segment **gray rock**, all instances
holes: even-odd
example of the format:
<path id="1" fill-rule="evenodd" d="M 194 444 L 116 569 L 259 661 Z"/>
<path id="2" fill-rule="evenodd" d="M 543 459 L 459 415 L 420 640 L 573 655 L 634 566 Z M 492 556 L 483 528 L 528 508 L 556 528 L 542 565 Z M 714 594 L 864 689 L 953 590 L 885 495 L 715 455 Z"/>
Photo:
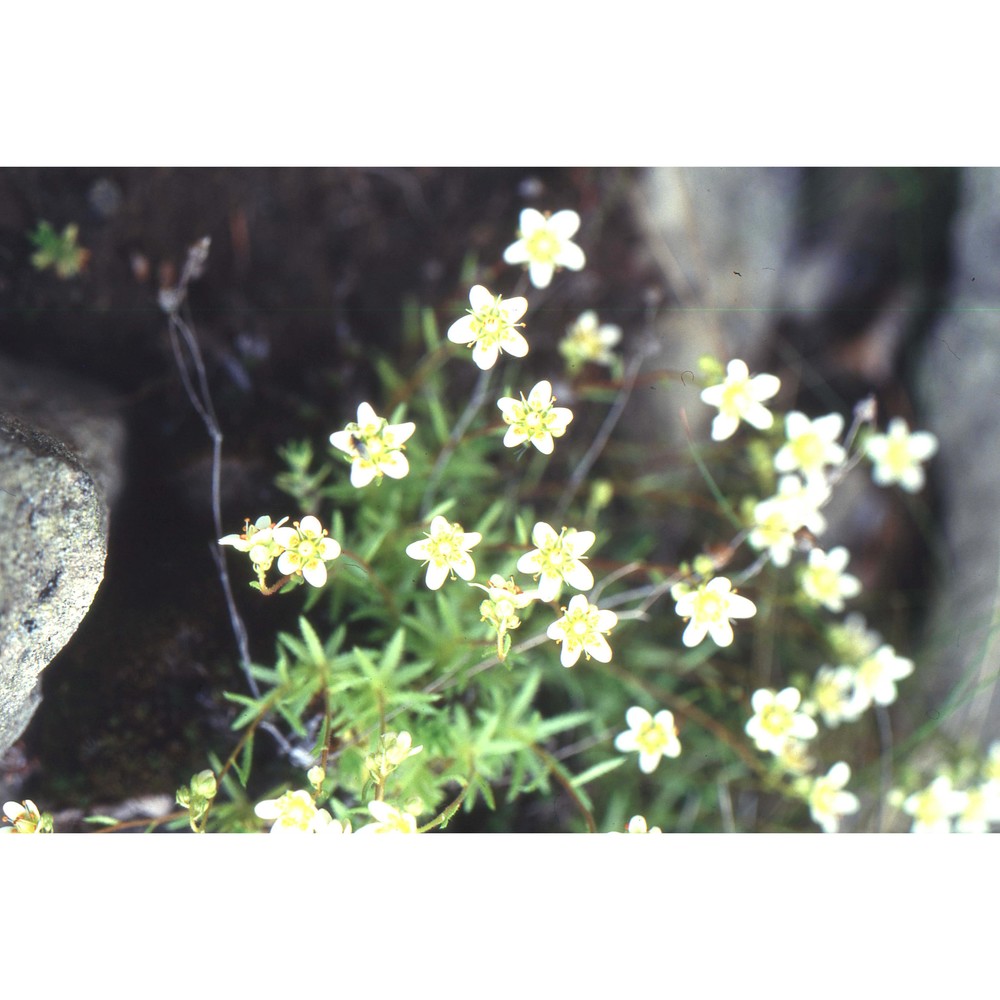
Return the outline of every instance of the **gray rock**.
<path id="1" fill-rule="evenodd" d="M 947 578 L 940 592 L 934 619 L 933 669 L 925 675 L 930 707 L 943 718 L 942 730 L 970 750 L 985 750 L 991 741 L 1000 739 L 1000 690 L 997 683 L 1000 658 L 1000 483 L 1000 339 L 997 322 L 1000 305 L 1000 278 L 996 266 L 1000 241 L 1000 170 L 972 169 L 963 172 L 963 199 L 954 230 L 954 274 L 951 304 L 931 336 L 921 368 L 920 385 L 928 419 L 925 425 L 938 437 L 940 448 L 934 460 L 946 546 Z"/>
<path id="2" fill-rule="evenodd" d="M 90 607 L 103 576 L 107 544 L 109 507 L 120 485 L 119 459 L 123 440 L 122 424 L 98 389 L 80 380 L 0 359 L 0 521 L 3 525 L 4 555 L 0 562 L 0 755 L 22 735 L 40 701 L 40 673 L 70 639 Z"/>

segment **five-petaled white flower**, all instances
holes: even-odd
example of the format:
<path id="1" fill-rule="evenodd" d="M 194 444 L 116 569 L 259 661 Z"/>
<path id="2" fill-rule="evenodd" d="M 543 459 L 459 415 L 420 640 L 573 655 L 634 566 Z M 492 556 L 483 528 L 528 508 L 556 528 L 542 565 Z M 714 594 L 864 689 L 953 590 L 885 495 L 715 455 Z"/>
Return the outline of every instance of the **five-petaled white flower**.
<path id="1" fill-rule="evenodd" d="M 809 702 L 803 705 L 803 710 L 812 715 L 819 714 L 827 728 L 836 728 L 844 721 L 852 721 L 859 716 L 858 707 L 854 699 L 854 671 L 850 666 L 842 665 L 836 667 L 824 666 L 820 667 L 814 680 Z"/>
<path id="2" fill-rule="evenodd" d="M 341 546 L 337 541 L 327 536 L 327 532 L 315 516 L 307 515 L 292 526 L 276 526 L 273 530 L 274 541 L 284 549 L 278 559 L 278 572 L 289 575 L 300 574 L 313 586 L 322 587 L 327 581 L 326 562 L 337 558 L 341 552 Z"/>
<path id="3" fill-rule="evenodd" d="M 968 793 L 954 790 L 950 776 L 941 775 L 936 778 L 924 789 L 907 797 L 902 806 L 904 812 L 913 817 L 912 833 L 951 833 L 951 819 L 963 813 L 967 806 Z"/>
<path id="4" fill-rule="evenodd" d="M 285 517 L 275 524 L 268 515 L 263 515 L 252 524 L 246 519 L 244 532 L 240 534 L 230 534 L 218 540 L 219 545 L 231 545 L 239 551 L 248 553 L 255 569 L 265 574 L 274 560 L 282 552 L 282 546 L 275 541 L 273 532 L 287 521 L 289 517 Z"/>
<path id="5" fill-rule="evenodd" d="M 556 267 L 565 267 L 576 272 L 585 266 L 585 256 L 581 248 L 570 240 L 580 226 L 580 216 L 573 210 L 563 210 L 547 217 L 536 209 L 526 208 L 520 213 L 519 238 L 504 251 L 503 258 L 509 264 L 528 263 L 530 282 L 537 288 L 545 288 L 550 284 Z"/>
<path id="6" fill-rule="evenodd" d="M 537 522 L 532 531 L 532 540 L 536 548 L 520 557 L 516 567 L 518 572 L 540 576 L 537 595 L 539 600 L 547 602 L 557 599 L 564 581 L 579 591 L 589 591 L 594 585 L 594 579 L 590 570 L 582 561 L 584 554 L 594 544 L 596 537 L 592 531 L 563 527 L 559 534 L 547 522 Z"/>
<path id="7" fill-rule="evenodd" d="M 856 796 L 844 789 L 851 776 L 850 766 L 841 760 L 833 765 L 825 776 L 816 777 L 812 782 L 808 795 L 808 801 L 812 818 L 827 833 L 838 833 L 840 817 L 856 812 L 860 806 Z"/>
<path id="8" fill-rule="evenodd" d="M 385 418 L 378 416 L 369 403 L 363 402 L 358 406 L 357 421 L 349 423 L 344 430 L 332 433 L 329 440 L 332 446 L 348 454 L 352 461 L 351 482 L 354 487 L 361 489 L 377 477 L 380 481 L 384 474 L 396 480 L 406 476 L 409 470 L 408 461 L 402 450 L 405 443 L 415 431 L 415 424 L 411 422 L 390 425 Z"/>
<path id="9" fill-rule="evenodd" d="M 378 834 L 397 833 L 410 834 L 418 832 L 416 817 L 410 813 L 389 804 L 381 800 L 374 800 L 368 803 L 369 811 L 376 822 L 360 828 L 358 833 L 373 833 Z"/>
<path id="10" fill-rule="evenodd" d="M 544 380 L 537 383 L 525 398 L 522 392 L 520 400 L 505 396 L 497 401 L 497 405 L 508 428 L 503 440 L 505 447 L 512 448 L 528 442 L 539 451 L 547 455 L 554 451 L 554 438 L 563 436 L 574 415 L 569 408 L 554 406 L 551 382 Z"/>
<path id="11" fill-rule="evenodd" d="M 742 419 L 761 431 L 771 427 L 773 422 L 773 414 L 763 405 L 763 401 L 774 397 L 780 389 L 780 380 L 775 376 L 768 374 L 760 374 L 751 378 L 746 363 L 738 358 L 728 363 L 726 379 L 721 383 L 704 389 L 700 398 L 707 404 L 718 408 L 719 412 L 713 420 L 711 435 L 714 441 L 727 440 L 736 431 Z"/>
<path id="12" fill-rule="evenodd" d="M 612 657 L 612 649 L 604 637 L 617 623 L 617 615 L 609 610 L 602 610 L 590 603 L 584 595 L 578 594 L 571 599 L 563 617 L 552 623 L 547 630 L 548 637 L 562 644 L 560 659 L 563 666 L 569 668 L 575 665 L 581 653 L 585 653 L 587 660 L 592 656 L 600 662 L 609 662 Z"/>
<path id="13" fill-rule="evenodd" d="M 255 815 L 266 820 L 275 820 L 269 832 L 274 833 L 299 833 L 350 832 L 349 823 L 345 831 L 343 825 L 333 819 L 327 810 L 317 808 L 313 797 L 308 791 L 301 789 L 287 792 L 277 799 L 260 801 L 255 807 Z"/>
<path id="14" fill-rule="evenodd" d="M 32 834 L 53 833 L 52 817 L 48 813 L 42 814 L 32 800 L 27 799 L 22 802 L 10 801 L 3 804 L 3 824 L 0 828 L 0 833 Z"/>
<path id="15" fill-rule="evenodd" d="M 667 710 L 658 711 L 655 716 L 641 706 L 633 706 L 626 711 L 626 719 L 629 729 L 617 735 L 614 742 L 615 748 L 624 753 L 638 751 L 639 755 L 638 761 L 640 770 L 646 774 L 653 773 L 664 755 L 673 758 L 680 755 L 681 749 L 673 714 Z"/>
<path id="16" fill-rule="evenodd" d="M 912 660 L 899 656 L 891 645 L 883 644 L 872 654 L 864 659 L 857 667 L 854 673 L 855 694 L 852 710 L 855 714 L 859 714 L 868 708 L 873 701 L 877 704 L 886 706 L 894 702 L 897 696 L 896 681 L 903 679 L 912 674 L 914 669 L 914 664 Z"/>
<path id="17" fill-rule="evenodd" d="M 734 634 L 730 620 L 749 618 L 756 614 L 756 606 L 752 601 L 733 592 L 731 581 L 724 577 L 715 577 L 708 582 L 679 595 L 676 601 L 675 611 L 681 618 L 690 619 L 682 635 L 682 642 L 689 647 L 697 646 L 708 634 L 719 647 L 732 645 Z"/>
<path id="18" fill-rule="evenodd" d="M 923 431 L 910 432 L 905 420 L 897 417 L 889 421 L 887 434 L 869 436 L 865 446 L 866 453 L 874 464 L 873 479 L 876 484 L 885 486 L 898 482 L 905 491 L 915 493 L 924 486 L 924 472 L 920 463 L 932 457 L 937 450 L 938 442 L 933 434 Z"/>
<path id="19" fill-rule="evenodd" d="M 803 591 L 808 598 L 834 612 L 843 612 L 845 598 L 851 599 L 861 592 L 861 582 L 852 575 L 844 572 L 850 557 L 846 547 L 840 546 L 826 552 L 815 547 L 809 552 L 808 565 L 803 573 L 801 583 Z"/>
<path id="20" fill-rule="evenodd" d="M 774 564 L 782 567 L 788 564 L 792 552 L 796 545 L 796 533 L 804 527 L 814 534 L 820 534 L 826 529 L 826 521 L 819 509 L 829 500 L 830 488 L 823 482 L 815 479 L 806 484 L 796 475 L 785 475 L 779 480 L 777 493 L 755 505 L 753 512 L 753 525 L 748 536 L 749 545 L 758 550 L 767 549 Z"/>
<path id="21" fill-rule="evenodd" d="M 500 353 L 504 352 L 516 357 L 524 357 L 528 352 L 529 346 L 527 341 L 517 328 L 524 325 L 517 322 L 524 314 L 528 305 L 524 297 L 515 297 L 505 300 L 500 296 L 495 296 L 482 285 L 474 285 L 469 296 L 471 308 L 468 313 L 450 326 L 447 336 L 452 342 L 471 346 L 473 362 L 483 371 L 494 367 Z"/>
<path id="22" fill-rule="evenodd" d="M 794 411 L 786 414 L 786 432 L 787 442 L 774 456 L 774 466 L 777 471 L 786 473 L 800 471 L 808 481 L 825 479 L 825 466 L 839 466 L 846 460 L 846 451 L 837 441 L 843 431 L 844 419 L 839 413 L 833 413 L 811 420 L 801 412 Z"/>
<path id="23" fill-rule="evenodd" d="M 588 363 L 610 366 L 615 363 L 615 357 L 611 349 L 621 340 L 622 332 L 620 326 L 608 324 L 600 325 L 597 313 L 592 310 L 587 310 L 568 328 L 565 337 L 559 342 L 559 350 L 565 359 L 568 367 L 572 368 Z"/>
<path id="24" fill-rule="evenodd" d="M 431 591 L 439 589 L 451 573 L 456 574 L 464 580 L 471 581 L 475 574 L 475 563 L 467 551 L 483 540 L 479 532 L 465 532 L 459 523 L 451 523 L 440 514 L 432 519 L 429 532 L 425 538 L 406 546 L 407 556 L 427 563 L 426 584 Z"/>
<path id="25" fill-rule="evenodd" d="M 789 739 L 806 740 L 814 738 L 819 730 L 814 720 L 798 710 L 801 698 L 800 692 L 795 687 L 788 687 L 776 693 L 769 689 L 759 689 L 752 694 L 751 703 L 755 715 L 746 723 L 745 731 L 754 741 L 759 750 L 779 755 Z"/>

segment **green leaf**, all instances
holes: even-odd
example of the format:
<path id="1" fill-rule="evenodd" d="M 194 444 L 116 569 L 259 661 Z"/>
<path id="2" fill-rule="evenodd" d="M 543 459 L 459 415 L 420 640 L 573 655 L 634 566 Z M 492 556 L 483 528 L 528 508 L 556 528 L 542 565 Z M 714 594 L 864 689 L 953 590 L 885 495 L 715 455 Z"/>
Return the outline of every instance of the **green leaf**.
<path id="1" fill-rule="evenodd" d="M 627 758 L 623 756 L 603 761 L 595 765 L 573 778 L 570 782 L 571 786 L 577 789 L 601 776 L 614 770 L 622 765 L 626 762 Z"/>
<path id="2" fill-rule="evenodd" d="M 425 308 L 421 310 L 421 329 L 423 337 L 428 353 L 432 353 L 437 347 L 440 342 L 440 335 L 438 327 L 437 318 L 435 312 L 429 308 Z"/>
<path id="3" fill-rule="evenodd" d="M 308 658 L 314 665 L 320 665 L 326 663 L 326 656 L 323 646 L 314 630 L 305 617 L 299 617 L 299 623 L 300 631 L 304 640 L 309 654 Z"/>
<path id="4" fill-rule="evenodd" d="M 540 683 L 542 674 L 540 670 L 536 669 L 530 672 L 521 688 L 510 703 L 506 714 L 511 720 L 518 720 L 530 706 L 534 698 Z"/>
<path id="5" fill-rule="evenodd" d="M 549 736 L 583 724 L 593 719 L 593 713 L 585 711 L 580 711 L 563 714 L 541 722 L 537 730 L 539 740 Z"/>
<path id="6" fill-rule="evenodd" d="M 404 385 L 405 380 L 393 366 L 385 355 L 380 355 L 374 359 L 374 366 L 383 385 L 387 391 L 386 395 L 392 395 Z"/>
<path id="7" fill-rule="evenodd" d="M 254 739 L 255 733 L 251 732 L 246 742 L 238 760 L 234 761 L 233 768 L 245 790 L 246 789 L 252 762 Z"/>
<path id="8" fill-rule="evenodd" d="M 398 629 L 388 643 L 382 656 L 381 666 L 383 675 L 387 676 L 395 672 L 399 665 L 404 650 L 405 638 L 405 633 L 404 629 Z"/>
<path id="9" fill-rule="evenodd" d="M 235 730 L 241 729 L 258 717 L 264 709 L 265 702 L 256 700 L 246 696 L 229 692 L 223 692 L 223 696 L 226 700 L 247 706 L 231 724 L 231 728 Z"/>

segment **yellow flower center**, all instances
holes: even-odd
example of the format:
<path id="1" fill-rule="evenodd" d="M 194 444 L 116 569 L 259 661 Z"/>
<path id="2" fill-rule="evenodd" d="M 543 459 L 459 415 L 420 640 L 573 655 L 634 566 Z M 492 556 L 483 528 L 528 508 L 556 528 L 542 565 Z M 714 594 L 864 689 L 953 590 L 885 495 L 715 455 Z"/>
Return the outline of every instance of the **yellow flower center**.
<path id="1" fill-rule="evenodd" d="M 726 619 L 726 605 L 715 591 L 703 590 L 697 597 L 694 617 L 700 621 L 716 623 Z"/>
<path id="2" fill-rule="evenodd" d="M 819 566 L 808 569 L 808 577 L 813 590 L 821 600 L 829 600 L 838 598 L 841 594 L 839 585 L 840 577 L 839 573 L 827 566 Z"/>
<path id="3" fill-rule="evenodd" d="M 795 439 L 791 444 L 791 449 L 799 468 L 808 471 L 820 469 L 824 462 L 825 448 L 823 440 L 815 432 L 806 432 Z"/>
<path id="4" fill-rule="evenodd" d="M 553 263 L 560 250 L 560 241 L 552 232 L 546 229 L 539 229 L 526 240 L 526 249 L 531 260 L 543 263 Z"/>
<path id="5" fill-rule="evenodd" d="M 828 714 L 835 714 L 840 708 L 844 700 L 841 689 L 832 677 L 819 682 L 815 690 L 815 696 L 818 706 Z"/>
<path id="6" fill-rule="evenodd" d="M 748 379 L 724 384 L 720 408 L 720 412 L 729 416 L 739 416 L 746 410 L 753 401 L 748 389 Z"/>
<path id="7" fill-rule="evenodd" d="M 927 825 L 934 825 L 945 817 L 945 812 L 939 799 L 931 789 L 919 794 L 915 815 L 915 819 Z"/>
<path id="8" fill-rule="evenodd" d="M 908 443 L 905 438 L 889 437 L 885 457 L 885 463 L 895 475 L 900 475 L 913 464 L 909 454 Z"/>
<path id="9" fill-rule="evenodd" d="M 291 826 L 301 830 L 307 830 L 317 811 L 314 803 L 305 792 L 289 792 L 282 796 L 278 804 L 280 813 L 278 822 L 285 826 Z"/>
<path id="10" fill-rule="evenodd" d="M 785 734 L 790 730 L 792 722 L 792 713 L 782 706 L 777 704 L 771 704 L 761 714 L 761 724 L 766 731 L 775 736 L 780 736 Z"/>
<path id="11" fill-rule="evenodd" d="M 666 747 L 669 741 L 669 736 L 661 725 L 654 720 L 651 719 L 643 723 L 639 731 L 636 735 L 636 742 L 645 753 L 655 753 Z"/>
<path id="12" fill-rule="evenodd" d="M 836 813 L 835 804 L 837 790 L 827 781 L 820 779 L 814 789 L 811 796 L 811 803 L 817 812 L 829 815 Z"/>
<path id="13" fill-rule="evenodd" d="M 765 546 L 770 547 L 786 539 L 789 533 L 789 527 L 787 519 L 781 510 L 773 510 L 761 521 L 757 523 L 756 528 L 762 537 Z"/>

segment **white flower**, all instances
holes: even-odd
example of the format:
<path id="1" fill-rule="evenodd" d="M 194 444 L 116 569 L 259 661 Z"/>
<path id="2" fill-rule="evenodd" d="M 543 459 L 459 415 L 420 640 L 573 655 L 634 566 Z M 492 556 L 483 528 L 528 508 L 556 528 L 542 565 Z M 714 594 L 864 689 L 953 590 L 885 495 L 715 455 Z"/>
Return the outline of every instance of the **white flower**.
<path id="1" fill-rule="evenodd" d="M 938 444 L 936 437 L 927 431 L 910 432 L 906 421 L 898 417 L 890 420 L 887 434 L 869 436 L 865 446 L 866 453 L 874 464 L 873 479 L 876 484 L 885 486 L 898 482 L 903 490 L 913 493 L 919 491 L 924 484 L 924 472 L 920 463 L 932 457 L 937 450 Z"/>
<path id="2" fill-rule="evenodd" d="M 903 811 L 913 817 L 912 833 L 951 833 L 951 819 L 961 814 L 967 807 L 967 793 L 954 790 L 949 776 L 943 775 L 934 779 L 928 787 L 907 797 L 903 803 Z"/>
<path id="3" fill-rule="evenodd" d="M 796 475 L 785 475 L 779 480 L 777 493 L 754 506 L 754 524 L 748 536 L 749 545 L 758 550 L 768 549 L 773 564 L 783 567 L 788 564 L 792 552 L 796 545 L 796 533 L 804 527 L 814 534 L 820 534 L 826 529 L 826 522 L 820 510 L 830 497 L 830 488 L 816 479 L 806 484 Z"/>
<path id="4" fill-rule="evenodd" d="M 776 496 L 760 502 L 754 508 L 754 525 L 748 536 L 748 542 L 755 549 L 760 550 L 767 549 L 774 564 L 781 567 L 786 566 L 796 545 L 796 533 L 802 526 L 796 509 Z"/>
<path id="5" fill-rule="evenodd" d="M 596 537 L 593 531 L 581 531 L 565 527 L 557 534 L 552 526 L 545 522 L 537 522 L 532 531 L 532 540 L 536 548 L 520 557 L 516 566 L 518 572 L 540 576 L 537 596 L 540 601 L 549 602 L 558 598 L 563 582 L 580 591 L 589 591 L 594 585 L 594 579 L 590 570 L 583 562 L 584 553 L 594 544 Z"/>
<path id="6" fill-rule="evenodd" d="M 569 239 L 577 232 L 580 225 L 580 217 L 574 210 L 561 210 L 548 217 L 533 208 L 526 208 L 520 213 L 519 239 L 504 250 L 503 259 L 510 264 L 528 263 L 530 282 L 537 288 L 546 288 L 550 283 L 556 267 L 565 267 L 576 272 L 586 265 L 583 250 Z"/>
<path id="7" fill-rule="evenodd" d="M 325 809 L 317 809 L 312 795 L 307 790 L 288 791 L 276 800 L 263 800 L 255 806 L 255 814 L 262 819 L 275 821 L 271 828 L 270 833 L 302 833 L 345 832 L 341 824 L 333 819 Z"/>
<path id="8" fill-rule="evenodd" d="M 700 585 L 697 589 L 681 594 L 676 601 L 675 611 L 680 617 L 690 619 L 682 635 L 682 642 L 689 647 L 697 646 L 708 634 L 719 647 L 730 646 L 735 636 L 729 619 L 749 618 L 756 614 L 756 607 L 753 602 L 733 592 L 731 581 L 724 577 L 715 577 L 707 583 Z"/>
<path id="9" fill-rule="evenodd" d="M 326 583 L 327 577 L 325 562 L 338 558 L 341 552 L 341 544 L 327 536 L 327 532 L 315 516 L 307 515 L 290 527 L 276 526 L 273 530 L 273 538 L 284 550 L 278 560 L 278 572 L 289 575 L 300 574 L 313 586 L 320 587 Z"/>
<path id="10" fill-rule="evenodd" d="M 572 411 L 564 407 L 555 407 L 551 383 L 544 379 L 534 386 L 525 400 L 522 392 L 520 400 L 509 397 L 499 398 L 497 405 L 508 428 L 503 440 L 505 447 L 512 448 L 527 442 L 535 446 L 537 450 L 547 455 L 554 451 L 553 438 L 563 436 L 573 416 Z"/>
<path id="11" fill-rule="evenodd" d="M 570 368 L 589 363 L 610 366 L 614 364 L 615 357 L 611 350 L 621 339 L 622 333 L 620 326 L 608 324 L 599 325 L 598 314 L 592 310 L 587 310 L 568 328 L 565 337 L 559 342 L 559 350 Z"/>
<path id="12" fill-rule="evenodd" d="M 896 682 L 912 674 L 914 667 L 913 661 L 897 655 L 891 645 L 883 644 L 874 653 L 863 660 L 856 669 L 854 676 L 855 690 L 853 710 L 857 715 L 868 708 L 873 701 L 877 704 L 885 706 L 895 701 L 897 696 Z"/>
<path id="13" fill-rule="evenodd" d="M 32 834 L 53 833 L 52 817 L 48 814 L 42 814 L 32 800 L 27 799 L 22 802 L 10 801 L 3 804 L 3 824 L 12 824 L 0 826 L 0 833 L 15 834 Z"/>
<path id="14" fill-rule="evenodd" d="M 978 786 L 968 789 L 966 793 L 966 802 L 962 811 L 955 820 L 955 831 L 963 833 L 988 833 L 990 824 L 1000 822 L 1000 788 L 994 782 L 986 782 Z"/>
<path id="15" fill-rule="evenodd" d="M 288 516 L 276 523 L 272 522 L 268 515 L 262 515 L 252 525 L 248 518 L 245 523 L 244 532 L 240 534 L 230 534 L 218 540 L 219 545 L 231 545 L 239 551 L 248 553 L 255 568 L 258 572 L 266 573 L 274 559 L 282 552 L 282 546 L 274 539 L 274 530 L 287 522 Z"/>
<path id="16" fill-rule="evenodd" d="M 823 479 L 826 465 L 839 466 L 846 460 L 846 453 L 838 441 L 843 430 L 844 420 L 840 413 L 833 413 L 811 420 L 800 412 L 794 411 L 786 414 L 786 430 L 787 442 L 774 456 L 774 467 L 780 472 L 801 471 L 807 480 Z"/>
<path id="17" fill-rule="evenodd" d="M 357 422 L 349 423 L 344 430 L 332 433 L 329 440 L 332 446 L 352 456 L 351 482 L 354 487 L 361 488 L 367 485 L 374 479 L 387 475 L 395 480 L 406 476 L 409 470 L 408 462 L 402 450 L 405 443 L 414 432 L 416 426 L 412 422 L 390 425 L 386 419 L 378 416 L 369 403 L 365 402 L 358 405 Z"/>
<path id="18" fill-rule="evenodd" d="M 378 834 L 395 833 L 418 833 L 416 817 L 409 813 L 380 800 L 374 800 L 368 803 L 368 809 L 376 822 L 363 827 L 357 832 Z"/>
<path id="19" fill-rule="evenodd" d="M 630 834 L 663 834 L 660 827 L 647 828 L 647 822 L 644 816 L 640 815 L 636 815 L 631 818 L 628 824 L 627 831 Z"/>
<path id="20" fill-rule="evenodd" d="M 811 600 L 836 613 L 843 611 L 845 598 L 853 598 L 861 592 L 861 582 L 852 575 L 844 572 L 850 557 L 846 548 L 841 546 L 832 549 L 827 553 L 815 547 L 809 552 L 808 565 L 803 574 L 801 583 L 803 591 Z"/>
<path id="21" fill-rule="evenodd" d="M 759 750 L 779 755 L 789 739 L 809 740 L 815 737 L 819 731 L 815 721 L 807 715 L 797 711 L 801 698 L 800 692 L 794 687 L 788 687 L 779 692 L 768 689 L 759 689 L 752 695 L 751 704 L 755 714 L 746 724 L 745 731 L 754 741 Z"/>
<path id="22" fill-rule="evenodd" d="M 700 398 L 707 404 L 718 408 L 719 412 L 713 421 L 711 435 L 714 441 L 727 440 L 736 430 L 742 420 L 761 430 L 769 428 L 773 422 L 773 414 L 761 403 L 776 395 L 780 388 L 780 380 L 775 376 L 765 373 L 750 378 L 748 367 L 742 360 L 734 359 L 728 363 L 726 379 L 722 383 L 703 389 Z"/>
<path id="23" fill-rule="evenodd" d="M 819 668 L 814 681 L 809 704 L 802 706 L 804 710 L 813 715 L 818 712 L 827 728 L 836 728 L 844 721 L 852 721 L 857 718 L 859 713 L 854 698 L 854 671 L 850 666 L 843 665 L 835 667 L 824 666 Z"/>
<path id="24" fill-rule="evenodd" d="M 808 797 L 812 819 L 827 833 L 837 833 L 841 816 L 856 812 L 860 806 L 856 796 L 843 790 L 850 779 L 851 773 L 849 765 L 841 761 L 832 766 L 826 776 L 814 778 Z"/>
<path id="25" fill-rule="evenodd" d="M 673 758 L 680 756 L 681 750 L 673 714 L 667 710 L 658 711 L 654 716 L 640 706 L 634 706 L 626 711 L 626 719 L 629 729 L 621 733 L 615 738 L 614 745 L 621 752 L 639 751 L 638 761 L 640 770 L 646 774 L 653 773 L 664 755 Z"/>
<path id="26" fill-rule="evenodd" d="M 563 617 L 552 623 L 547 630 L 547 636 L 562 645 L 560 660 L 565 668 L 574 667 L 582 651 L 588 660 L 592 656 L 600 662 L 610 662 L 613 651 L 604 637 L 617 623 L 617 615 L 609 610 L 602 610 L 592 604 L 580 593 L 571 599 Z"/>
<path id="27" fill-rule="evenodd" d="M 494 367 L 501 351 L 516 357 L 524 357 L 528 352 L 529 344 L 516 327 L 524 325 L 517 322 L 526 311 L 528 303 L 524 297 L 515 297 L 504 301 L 501 296 L 493 296 L 483 285 L 474 285 L 470 291 L 469 299 L 472 307 L 465 316 L 453 323 L 447 332 L 448 339 L 455 343 L 471 345 L 473 361 L 482 371 Z"/>
<path id="28" fill-rule="evenodd" d="M 438 515 L 433 518 L 426 538 L 408 545 L 405 551 L 408 556 L 427 563 L 426 586 L 433 591 L 439 589 L 451 573 L 456 575 L 469 582 L 475 575 L 475 564 L 468 551 L 482 540 L 482 535 L 477 532 L 465 532 L 460 524 L 448 522 L 443 516 Z"/>

